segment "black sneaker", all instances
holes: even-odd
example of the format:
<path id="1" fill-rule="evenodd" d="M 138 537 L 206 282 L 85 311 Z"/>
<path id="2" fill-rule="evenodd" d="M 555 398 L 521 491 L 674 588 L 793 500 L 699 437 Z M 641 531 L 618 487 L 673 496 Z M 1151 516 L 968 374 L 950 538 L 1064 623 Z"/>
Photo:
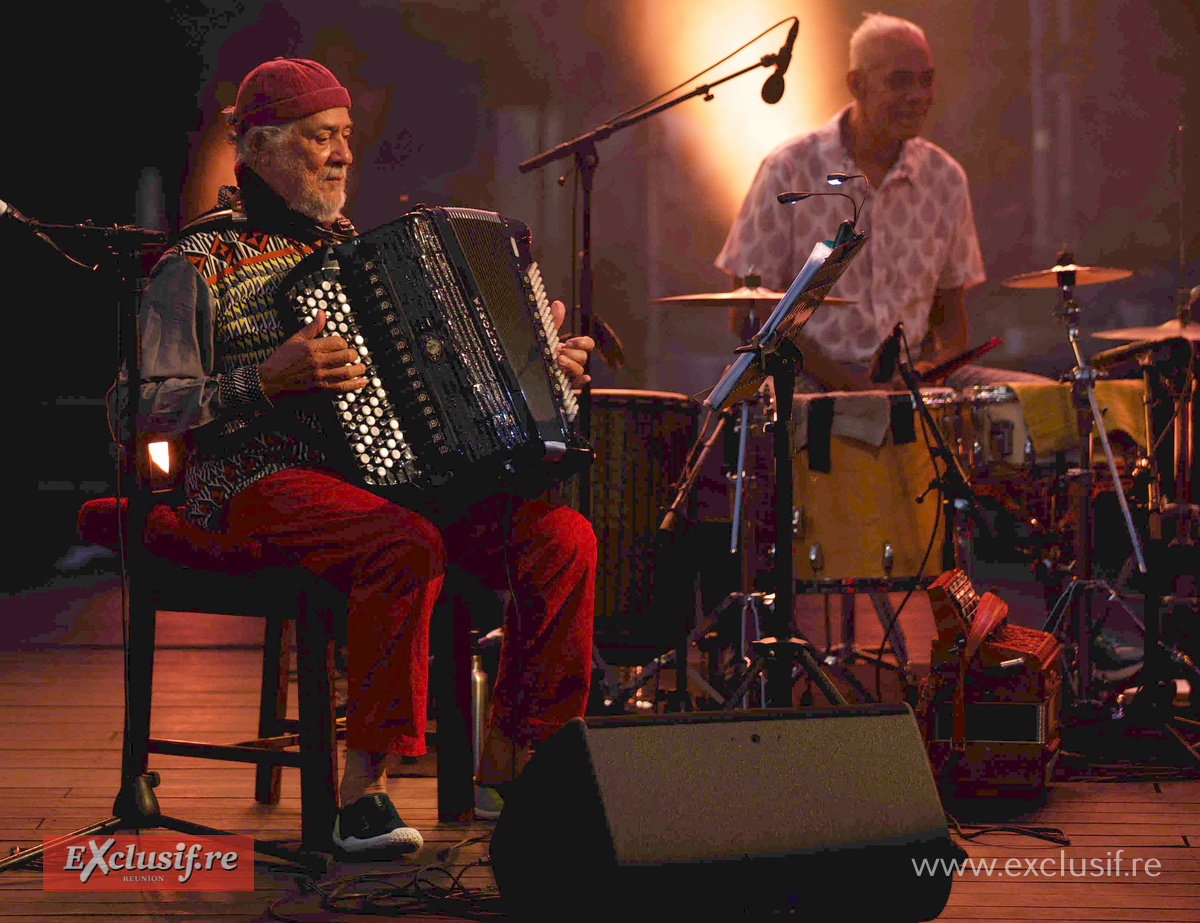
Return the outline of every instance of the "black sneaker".
<path id="1" fill-rule="evenodd" d="M 407 853 L 419 850 L 423 847 L 423 838 L 417 830 L 406 825 L 400 817 L 387 794 L 378 793 L 365 796 L 340 809 L 337 816 L 333 833 L 333 840 L 336 846 L 348 853 L 362 854 L 368 852 Z"/>

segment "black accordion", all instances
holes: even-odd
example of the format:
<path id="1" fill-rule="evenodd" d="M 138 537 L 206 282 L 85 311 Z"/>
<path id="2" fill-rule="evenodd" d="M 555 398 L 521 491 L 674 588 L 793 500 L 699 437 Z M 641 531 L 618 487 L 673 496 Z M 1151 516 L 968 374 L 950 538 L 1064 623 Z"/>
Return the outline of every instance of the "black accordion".
<path id="1" fill-rule="evenodd" d="M 530 234 L 527 225 L 491 212 L 470 209 L 420 207 L 388 224 L 312 255 L 296 266 L 280 286 L 277 307 L 289 331 L 312 322 L 318 308 L 325 310 L 326 328 L 319 336 L 340 335 L 359 353 L 369 385 L 357 391 L 317 397 L 316 408 L 328 461 L 364 487 L 438 488 L 453 483 L 476 493 L 494 477 L 515 491 L 541 490 L 547 480 L 574 474 L 592 460 L 592 450 L 572 429 L 577 406 L 569 381 L 554 360 L 559 342 L 540 275 L 530 255 Z"/>

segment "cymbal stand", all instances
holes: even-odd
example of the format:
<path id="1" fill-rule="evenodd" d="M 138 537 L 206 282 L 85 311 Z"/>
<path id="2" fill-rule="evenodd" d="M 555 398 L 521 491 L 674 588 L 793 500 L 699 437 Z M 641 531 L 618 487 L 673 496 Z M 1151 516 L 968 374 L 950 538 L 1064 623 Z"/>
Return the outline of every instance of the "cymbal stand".
<path id="1" fill-rule="evenodd" d="M 1188 369 L 1176 400 L 1171 425 L 1173 429 L 1173 495 L 1170 501 L 1162 497 L 1152 509 L 1151 533 L 1160 537 L 1170 536 L 1170 541 L 1176 545 L 1193 546 L 1197 544 L 1197 533 L 1200 529 L 1200 507 L 1192 501 L 1192 477 L 1195 434 L 1193 425 L 1194 401 L 1196 386 L 1195 374 L 1197 358 L 1195 344 L 1189 341 Z M 1190 320 L 1191 305 L 1179 307 L 1178 317 L 1182 328 Z"/>
<path id="2" fill-rule="evenodd" d="M 1195 438 L 1193 409 L 1196 386 L 1195 375 L 1197 357 L 1194 341 L 1188 341 L 1190 349 L 1188 371 L 1176 408 L 1174 423 L 1175 501 L 1177 521 L 1175 541 L 1179 544 L 1196 545 L 1196 535 L 1200 528 L 1200 507 L 1192 502 L 1191 481 L 1193 471 Z M 1178 248 L 1176 306 L 1180 332 L 1189 325 L 1193 307 L 1200 298 L 1192 296 L 1184 281 L 1186 272 L 1184 166 L 1185 124 L 1181 118 L 1176 134 L 1176 202 L 1178 210 Z"/>
<path id="3" fill-rule="evenodd" d="M 1067 324 L 1068 336 L 1077 364 L 1071 373 L 1080 445 L 1081 467 L 1079 475 L 1078 526 L 1076 565 L 1079 579 L 1088 587 L 1092 579 L 1092 494 L 1094 479 L 1090 436 L 1094 429 L 1102 446 L 1139 572 L 1145 576 L 1147 572 L 1141 541 L 1135 528 L 1095 394 L 1096 371 L 1082 354 L 1079 343 L 1079 307 L 1072 297 L 1077 274 L 1073 271 L 1059 271 L 1056 276 L 1061 299 L 1057 313 Z M 1090 653 L 1091 601 L 1087 594 L 1081 594 L 1075 599 L 1074 616 L 1078 694 L 1080 699 L 1087 702 L 1091 693 L 1091 658 Z M 1061 253 L 1057 265 L 1073 265 L 1074 260 L 1070 253 Z"/>
<path id="4" fill-rule="evenodd" d="M 1162 575 L 1146 588 L 1143 681 L 1132 706 L 1143 723 L 1156 725 L 1170 735 L 1190 757 L 1193 763 L 1200 763 L 1200 744 L 1189 742 L 1181 732 L 1181 728 L 1196 734 L 1200 729 L 1200 722 L 1174 713 L 1174 670 L 1184 669 L 1191 675 L 1194 690 L 1200 669 L 1188 656 L 1173 646 L 1162 641 L 1162 609 L 1168 605 L 1187 605 L 1195 614 L 1198 603 L 1194 582 L 1197 572 L 1197 534 L 1200 530 L 1200 507 L 1192 502 L 1191 484 L 1193 471 L 1195 434 L 1193 414 L 1197 355 L 1194 341 L 1189 341 L 1188 370 L 1176 401 L 1174 417 L 1174 503 L 1160 505 L 1160 515 L 1151 517 L 1151 534 L 1162 535 L 1164 520 L 1173 519 L 1173 537 L 1155 558 L 1165 558 L 1177 565 L 1166 570 L 1173 575 L 1189 576 L 1192 581 L 1189 600 L 1177 596 L 1179 585 L 1169 587 Z M 1178 217 L 1178 251 L 1176 305 L 1180 332 L 1189 326 L 1192 310 L 1198 300 L 1185 285 L 1186 262 L 1185 245 L 1184 148 L 1185 124 L 1181 118 L 1176 135 L 1176 170 Z"/>

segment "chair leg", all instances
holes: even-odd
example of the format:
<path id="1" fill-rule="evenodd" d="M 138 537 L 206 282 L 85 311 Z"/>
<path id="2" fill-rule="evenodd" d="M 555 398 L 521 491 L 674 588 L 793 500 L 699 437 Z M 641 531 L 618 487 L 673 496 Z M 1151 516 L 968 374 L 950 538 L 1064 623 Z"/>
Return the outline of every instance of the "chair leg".
<path id="1" fill-rule="evenodd" d="M 471 741 L 471 630 L 470 599 L 466 593 L 454 592 L 446 600 L 448 623 L 438 634 L 439 649 L 434 657 L 437 711 L 437 800 L 439 822 L 465 822 L 471 819 L 474 805 L 473 760 Z"/>
<path id="2" fill-rule="evenodd" d="M 302 756 L 301 775 L 302 839 L 305 848 L 321 850 L 329 848 L 337 806 L 337 787 L 338 763 L 334 700 L 335 644 L 329 625 L 329 613 L 302 596 L 298 601 L 296 624 L 299 712 L 301 719 L 299 748 Z"/>
<path id="3" fill-rule="evenodd" d="M 274 611 L 265 619 L 264 634 L 264 652 L 258 728 L 258 738 L 273 737 L 282 733 L 286 716 L 289 674 L 291 665 L 291 634 L 288 630 L 288 620 Z M 264 804 L 278 804 L 280 797 L 282 766 L 259 764 L 256 769 L 255 782 L 255 800 Z"/>

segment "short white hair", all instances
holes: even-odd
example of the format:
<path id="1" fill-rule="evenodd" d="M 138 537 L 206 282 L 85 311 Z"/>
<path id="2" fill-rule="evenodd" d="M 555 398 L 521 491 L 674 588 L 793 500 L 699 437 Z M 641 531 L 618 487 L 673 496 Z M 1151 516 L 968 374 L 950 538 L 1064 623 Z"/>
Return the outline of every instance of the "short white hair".
<path id="1" fill-rule="evenodd" d="M 849 46 L 850 70 L 857 70 L 862 68 L 870 46 L 884 36 L 900 34 L 908 34 L 920 39 L 921 43 L 928 44 L 924 31 L 911 21 L 880 12 L 864 13 L 863 21 L 850 38 Z"/>
<path id="2" fill-rule="evenodd" d="M 232 129 L 229 139 L 235 146 L 235 164 L 247 163 L 260 153 L 274 151 L 296 131 L 297 120 L 278 125 L 267 125 L 247 127 L 238 124 L 233 117 L 234 107 L 226 107 L 222 112 Z"/>

